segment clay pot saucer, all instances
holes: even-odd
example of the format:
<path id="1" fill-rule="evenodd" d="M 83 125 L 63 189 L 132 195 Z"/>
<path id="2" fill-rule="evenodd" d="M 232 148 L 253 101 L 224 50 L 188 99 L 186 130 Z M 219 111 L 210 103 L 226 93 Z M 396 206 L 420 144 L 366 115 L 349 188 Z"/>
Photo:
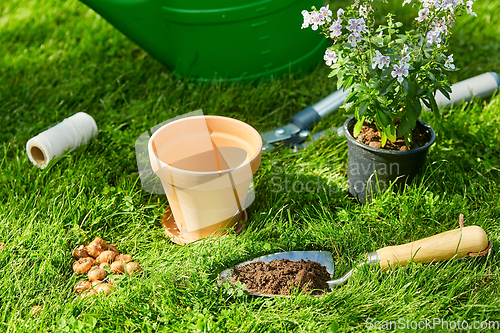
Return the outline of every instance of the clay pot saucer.
<path id="1" fill-rule="evenodd" d="M 182 234 L 178 228 L 173 215 L 171 211 L 169 205 L 165 209 L 165 214 L 161 216 L 161 221 L 164 228 L 164 232 L 167 237 L 173 242 L 179 245 L 184 245 L 195 241 L 201 238 L 193 238 L 186 235 Z M 235 224 L 233 233 L 238 234 L 242 232 L 246 225 L 243 222 L 248 220 L 248 213 L 244 209 L 240 221 Z M 224 235 L 228 233 L 229 229 L 223 229 L 218 232 L 214 233 L 217 238 Z"/>

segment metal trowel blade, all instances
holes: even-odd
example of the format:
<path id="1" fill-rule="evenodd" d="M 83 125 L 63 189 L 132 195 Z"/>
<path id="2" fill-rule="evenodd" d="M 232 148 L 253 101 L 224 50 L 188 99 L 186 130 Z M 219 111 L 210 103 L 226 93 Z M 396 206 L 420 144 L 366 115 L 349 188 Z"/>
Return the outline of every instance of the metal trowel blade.
<path id="1" fill-rule="evenodd" d="M 330 278 L 333 279 L 334 275 L 334 262 L 331 253 L 327 251 L 292 251 L 290 252 L 283 252 L 259 257 L 252 260 L 246 261 L 225 270 L 220 273 L 218 279 L 218 284 L 222 285 L 227 282 L 234 284 L 233 279 L 236 273 L 235 270 L 241 267 L 254 262 L 259 261 L 266 263 L 276 260 L 287 259 L 291 261 L 309 260 L 317 262 L 326 267 L 327 272 L 330 274 Z M 247 289 L 246 289 L 250 295 L 265 297 L 291 297 L 284 295 L 279 295 L 263 294 Z"/>

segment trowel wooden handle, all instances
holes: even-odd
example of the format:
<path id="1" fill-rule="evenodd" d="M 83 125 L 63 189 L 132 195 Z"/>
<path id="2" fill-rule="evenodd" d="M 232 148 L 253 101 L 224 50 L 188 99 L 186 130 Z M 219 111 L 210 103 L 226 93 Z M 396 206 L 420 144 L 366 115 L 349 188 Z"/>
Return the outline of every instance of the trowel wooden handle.
<path id="1" fill-rule="evenodd" d="M 460 258 L 464 257 L 470 252 L 479 252 L 487 248 L 488 244 L 487 236 L 484 230 L 478 226 L 470 226 L 462 228 L 448 231 L 433 236 L 409 243 L 397 246 L 390 246 L 382 248 L 376 251 L 379 259 L 380 267 L 383 268 L 393 267 L 398 264 L 403 266 L 410 261 L 422 263 L 442 261 L 451 259 L 456 255 Z"/>

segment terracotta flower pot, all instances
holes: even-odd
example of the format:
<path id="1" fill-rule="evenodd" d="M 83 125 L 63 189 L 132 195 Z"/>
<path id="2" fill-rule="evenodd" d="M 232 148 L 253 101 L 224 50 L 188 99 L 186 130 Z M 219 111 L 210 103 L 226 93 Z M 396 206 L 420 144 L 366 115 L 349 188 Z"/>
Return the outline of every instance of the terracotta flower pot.
<path id="1" fill-rule="evenodd" d="M 353 116 L 345 121 L 344 126 L 344 132 L 348 141 L 348 167 L 349 193 L 358 199 L 363 203 L 370 199 L 373 194 L 380 191 L 385 191 L 394 181 L 397 188 L 405 183 L 410 183 L 420 170 L 425 163 L 428 150 L 435 141 L 435 132 L 428 124 L 419 119 L 416 124 L 428 134 L 429 139 L 428 143 L 421 147 L 405 151 L 388 150 L 370 147 L 356 140 L 352 135 L 352 131 L 355 124 L 355 117 Z"/>
<path id="2" fill-rule="evenodd" d="M 167 230 L 167 234 L 175 241 L 182 244 L 219 233 L 224 233 L 241 220 L 244 215 L 244 210 L 253 200 L 252 177 L 260 165 L 262 141 L 258 132 L 248 124 L 234 119 L 217 116 L 195 116 L 176 120 L 161 127 L 150 138 L 148 148 L 152 169 L 160 178 L 168 199 L 175 224 L 167 223 L 167 227 L 174 230 Z"/>

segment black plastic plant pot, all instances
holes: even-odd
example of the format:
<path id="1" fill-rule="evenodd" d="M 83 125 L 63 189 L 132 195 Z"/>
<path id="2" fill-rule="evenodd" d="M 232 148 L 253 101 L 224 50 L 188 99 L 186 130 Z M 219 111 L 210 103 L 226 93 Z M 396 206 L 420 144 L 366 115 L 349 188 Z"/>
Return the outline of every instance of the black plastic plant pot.
<path id="1" fill-rule="evenodd" d="M 349 193 L 363 203 L 370 199 L 376 192 L 383 192 L 389 188 L 392 184 L 397 188 L 410 183 L 418 173 L 425 163 L 428 150 L 435 141 L 435 132 L 428 124 L 419 119 L 417 122 L 417 126 L 422 128 L 428 135 L 429 139 L 428 143 L 421 147 L 405 151 L 397 151 L 374 148 L 366 145 L 356 140 L 352 135 L 352 131 L 356 121 L 354 115 L 345 121 L 344 126 L 344 132 L 348 142 L 348 169 Z"/>

